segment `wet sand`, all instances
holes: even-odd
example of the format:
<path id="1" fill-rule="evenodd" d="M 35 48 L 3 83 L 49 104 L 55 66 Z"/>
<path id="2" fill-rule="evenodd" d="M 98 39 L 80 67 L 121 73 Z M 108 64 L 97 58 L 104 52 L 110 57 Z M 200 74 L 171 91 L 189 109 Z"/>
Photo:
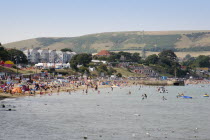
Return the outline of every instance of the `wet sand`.
<path id="1" fill-rule="evenodd" d="M 0 96 L 0 100 L 2 100 L 6 98 L 5 96 Z"/>
<path id="2" fill-rule="evenodd" d="M 0 93 L 0 100 L 2 100 L 6 98 L 16 98 L 28 96 L 34 96 L 34 94 L 31 94 L 27 91 L 26 90 L 25 94 L 19 93 L 12 94 L 8 93 Z M 59 92 L 67 92 L 71 91 L 71 92 L 75 91 L 74 92 L 78 90 L 86 90 L 86 87 L 88 86 L 83 85 L 81 86 L 80 86 L 77 88 L 65 87 L 61 87 Z M 98 87 L 99 91 L 101 88 L 109 88 L 112 86 L 110 85 L 99 85 Z M 49 90 L 47 90 L 46 93 L 43 91 L 42 90 L 43 94 L 48 94 L 50 93 L 51 95 L 51 91 Z M 57 89 L 53 89 L 52 92 L 52 94 L 58 93 Z M 35 95 L 39 95 L 40 94 L 40 90 L 36 91 Z M 94 88 L 89 88 L 89 90 L 92 89 Z"/>

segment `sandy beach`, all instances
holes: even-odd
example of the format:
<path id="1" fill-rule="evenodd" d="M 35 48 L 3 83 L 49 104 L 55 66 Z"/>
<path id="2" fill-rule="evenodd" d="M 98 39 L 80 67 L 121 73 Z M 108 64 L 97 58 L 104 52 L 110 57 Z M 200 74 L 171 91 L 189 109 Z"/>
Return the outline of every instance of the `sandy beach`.
<path id="1" fill-rule="evenodd" d="M 44 95 L 47 94 L 53 94 L 61 92 L 65 92 L 69 94 L 69 93 L 74 92 L 78 90 L 83 90 L 84 93 L 86 90 L 95 89 L 95 87 L 96 85 L 87 88 L 87 85 L 83 85 L 77 86 L 73 85 L 65 86 L 58 85 L 60 86 L 58 90 L 58 88 L 49 89 L 45 91 L 43 89 L 34 91 L 34 94 L 31 94 L 30 91 L 26 91 L 23 93 L 4 93 L 2 90 L 0 93 L 0 100 L 2 100 L 6 98 L 16 98 L 28 96 Z M 100 90 L 102 88 L 111 88 L 112 85 L 97 85 L 97 90 Z M 35 85 L 31 85 L 29 86 L 30 88 L 34 86 Z M 13 87 L 17 87 L 19 85 L 17 84 Z M 57 84 L 56 86 L 58 86 Z"/>

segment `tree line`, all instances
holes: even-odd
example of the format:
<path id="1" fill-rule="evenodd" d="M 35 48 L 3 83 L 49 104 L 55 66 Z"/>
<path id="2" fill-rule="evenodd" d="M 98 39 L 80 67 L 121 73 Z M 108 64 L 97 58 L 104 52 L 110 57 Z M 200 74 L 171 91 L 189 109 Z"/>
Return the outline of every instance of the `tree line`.
<path id="1" fill-rule="evenodd" d="M 139 53 L 119 52 L 118 53 L 110 52 L 111 55 L 109 57 L 103 56 L 93 56 L 90 54 L 83 53 L 81 54 L 74 55 L 70 62 L 72 69 L 78 72 L 84 73 L 85 71 L 89 73 L 88 66 L 95 67 L 98 72 L 102 72 L 107 74 L 110 75 L 116 72 L 112 67 L 107 67 L 107 65 L 101 63 L 97 64 L 90 63 L 92 59 L 103 60 L 107 61 L 108 63 L 111 62 L 111 63 L 132 62 L 136 64 L 141 64 L 149 66 L 161 74 L 168 74 L 174 76 L 181 77 L 185 77 L 187 73 L 192 73 L 195 68 L 200 67 L 209 67 L 210 65 L 210 57 L 201 55 L 196 58 L 189 55 L 186 55 L 186 56 L 181 62 L 176 55 L 173 50 L 163 50 L 163 51 L 158 54 L 159 55 L 153 54 L 148 56 L 144 59 L 141 57 Z M 184 68 L 182 66 L 188 67 L 186 69 L 182 69 Z"/>
<path id="2" fill-rule="evenodd" d="M 18 63 L 27 64 L 28 62 L 26 55 L 21 51 L 16 49 L 5 49 L 1 44 L 0 42 L 0 59 L 1 61 L 5 61 L 9 60 L 15 63 L 15 64 Z"/>

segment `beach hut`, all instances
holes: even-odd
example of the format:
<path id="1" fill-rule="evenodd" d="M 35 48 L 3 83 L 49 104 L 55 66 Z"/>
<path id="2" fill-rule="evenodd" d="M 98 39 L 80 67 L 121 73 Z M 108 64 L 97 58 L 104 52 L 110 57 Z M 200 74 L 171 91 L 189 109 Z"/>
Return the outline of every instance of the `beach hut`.
<path id="1" fill-rule="evenodd" d="M 5 61 L 4 66 L 7 67 L 11 68 L 13 64 L 14 65 L 15 64 L 11 61 Z"/>

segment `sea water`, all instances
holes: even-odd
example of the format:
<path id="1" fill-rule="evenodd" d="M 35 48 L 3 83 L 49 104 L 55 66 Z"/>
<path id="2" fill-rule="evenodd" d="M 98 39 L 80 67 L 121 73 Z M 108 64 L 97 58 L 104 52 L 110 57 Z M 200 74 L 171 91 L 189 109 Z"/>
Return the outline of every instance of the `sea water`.
<path id="1" fill-rule="evenodd" d="M 5 104 L 5 108 L 0 107 L 0 140 L 79 140 L 83 139 L 98 140 L 161 140 L 165 139 L 174 140 L 210 140 L 210 97 L 202 97 L 205 93 L 210 94 L 210 85 L 188 85 L 186 86 L 171 86 L 165 87 L 168 91 L 168 93 L 159 93 L 156 86 L 144 86 L 118 87 L 113 89 L 113 91 L 109 88 L 100 89 L 100 94 L 96 91 L 90 89 L 86 95 L 83 91 L 76 91 L 71 94 L 67 93 L 54 94 L 51 96 L 47 95 L 41 96 L 39 95 L 21 98 L 11 99 L 7 99 L 0 101 L 0 105 Z M 183 93 L 187 96 L 192 96 L 192 99 L 185 99 L 176 97 L 178 93 Z M 142 94 L 147 94 L 147 99 L 142 99 Z M 167 100 L 162 99 L 163 95 Z M 11 109 L 11 111 L 6 110 Z"/>

